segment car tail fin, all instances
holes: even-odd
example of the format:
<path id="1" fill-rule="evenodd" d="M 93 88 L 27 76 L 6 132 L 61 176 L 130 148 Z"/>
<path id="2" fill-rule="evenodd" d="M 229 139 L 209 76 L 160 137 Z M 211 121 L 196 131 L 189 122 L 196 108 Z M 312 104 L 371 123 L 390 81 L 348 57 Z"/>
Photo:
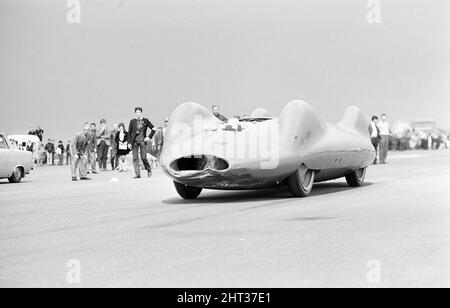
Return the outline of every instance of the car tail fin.
<path id="1" fill-rule="evenodd" d="M 368 124 L 364 115 L 360 109 L 358 107 L 354 106 L 349 106 L 346 110 L 343 117 L 339 123 L 337 125 L 346 130 L 353 131 L 364 134 L 368 134 Z"/>

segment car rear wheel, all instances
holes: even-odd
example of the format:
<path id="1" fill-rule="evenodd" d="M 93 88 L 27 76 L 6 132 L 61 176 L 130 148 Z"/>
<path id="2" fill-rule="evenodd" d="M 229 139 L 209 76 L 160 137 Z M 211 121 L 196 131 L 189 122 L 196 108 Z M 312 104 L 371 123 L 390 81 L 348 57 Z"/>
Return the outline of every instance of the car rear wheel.
<path id="1" fill-rule="evenodd" d="M 10 178 L 8 179 L 10 183 L 20 183 L 22 179 L 22 170 L 21 172 L 20 168 L 16 167 L 14 170 L 14 171 Z"/>
<path id="2" fill-rule="evenodd" d="M 297 169 L 297 171 L 288 178 L 288 186 L 291 193 L 293 195 L 296 197 L 305 197 L 309 195 L 312 190 L 314 182 L 315 176 L 315 171 L 307 168 L 304 164 Z"/>
<path id="3" fill-rule="evenodd" d="M 181 197 L 188 200 L 192 199 L 196 199 L 200 194 L 202 192 L 202 188 L 198 188 L 182 184 L 175 181 L 174 182 L 174 183 L 176 190 Z"/>
<path id="4" fill-rule="evenodd" d="M 362 185 L 365 179 L 366 169 L 367 168 L 362 168 L 352 172 L 352 173 L 346 176 L 346 180 L 349 186 L 354 187 L 358 187 Z"/>

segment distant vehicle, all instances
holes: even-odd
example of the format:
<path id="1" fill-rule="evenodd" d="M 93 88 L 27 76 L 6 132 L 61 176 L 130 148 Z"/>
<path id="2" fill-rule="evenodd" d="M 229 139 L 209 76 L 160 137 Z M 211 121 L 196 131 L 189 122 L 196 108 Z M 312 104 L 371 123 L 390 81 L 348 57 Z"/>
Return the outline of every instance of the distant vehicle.
<path id="1" fill-rule="evenodd" d="M 279 118 L 271 118 L 264 109 L 259 108 L 252 113 L 251 117 L 240 120 L 237 116 L 226 123 L 219 121 L 207 108 L 195 103 L 183 103 L 171 115 L 161 156 L 161 165 L 166 174 L 173 179 L 178 194 L 185 199 L 196 199 L 203 189 L 245 190 L 287 185 L 292 195 L 305 198 L 311 191 L 314 183 L 344 177 L 350 186 L 357 187 L 363 183 L 367 167 L 375 160 L 375 150 L 370 141 L 365 117 L 357 107 L 348 107 L 341 121 L 335 124 L 323 122 L 315 113 L 308 103 L 301 101 L 292 101 L 284 109 Z M 263 142 L 270 139 L 269 143 Z"/>
<path id="2" fill-rule="evenodd" d="M 26 150 L 29 143 L 32 143 L 34 162 L 38 162 L 40 154 L 39 151 L 39 147 L 41 143 L 39 138 L 37 136 L 33 135 L 9 135 L 8 138 L 10 145 L 14 143 L 17 143 L 19 150 Z"/>
<path id="3" fill-rule="evenodd" d="M 435 130 L 437 127 L 437 123 L 435 120 L 429 119 L 427 120 L 416 120 L 412 121 L 411 126 L 414 129 L 418 131 L 430 132 L 431 131 Z"/>
<path id="4" fill-rule="evenodd" d="M 33 135 L 10 135 L 9 134 L 8 139 L 10 143 L 15 142 L 17 142 L 18 145 L 24 148 L 28 145 L 29 142 L 32 143 L 33 147 L 34 150 L 38 149 L 38 148 L 40 141 L 38 137 Z"/>
<path id="5" fill-rule="evenodd" d="M 0 179 L 8 179 L 10 183 L 19 183 L 24 178 L 26 174 L 29 174 L 33 166 L 33 155 L 31 152 L 19 150 L 14 146 L 9 143 L 7 138 L 2 134 L 0 134 Z"/>

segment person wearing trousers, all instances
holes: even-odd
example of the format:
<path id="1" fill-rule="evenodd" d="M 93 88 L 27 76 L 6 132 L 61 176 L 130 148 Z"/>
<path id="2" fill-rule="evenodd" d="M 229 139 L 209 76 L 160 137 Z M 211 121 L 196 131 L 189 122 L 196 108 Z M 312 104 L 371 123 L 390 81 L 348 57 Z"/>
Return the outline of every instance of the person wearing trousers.
<path id="1" fill-rule="evenodd" d="M 110 138 L 111 151 L 110 154 L 110 162 L 112 170 L 116 170 L 117 169 L 119 164 L 118 145 L 116 141 L 116 136 L 119 130 L 118 126 L 117 124 L 113 124 L 113 130 L 111 131 Z"/>
<path id="2" fill-rule="evenodd" d="M 80 180 L 91 180 L 87 176 L 87 163 L 88 145 L 90 137 L 89 129 L 89 123 L 85 123 L 83 130 L 83 132 L 76 134 L 76 135 L 71 145 L 71 149 L 73 160 L 72 158 L 71 173 L 72 177 L 72 181 L 77 181 L 77 171 L 79 172 Z"/>
<path id="3" fill-rule="evenodd" d="M 56 148 L 56 153 L 58 157 L 59 166 L 62 166 L 64 162 L 64 153 L 65 149 L 62 141 L 59 141 L 58 146 Z"/>
<path id="4" fill-rule="evenodd" d="M 72 163 L 71 145 L 71 141 L 69 140 L 66 146 L 65 152 L 66 154 L 66 165 L 71 165 Z"/>
<path id="5" fill-rule="evenodd" d="M 96 124 L 92 122 L 89 132 L 88 151 L 87 156 L 88 154 L 88 166 L 90 167 L 90 171 L 94 174 L 97 174 L 96 167 L 96 153 L 97 137 Z M 89 174 L 89 169 L 88 172 Z"/>
<path id="6" fill-rule="evenodd" d="M 128 145 L 129 149 L 133 151 L 133 162 L 135 173 L 135 179 L 141 178 L 139 155 L 141 159 L 148 174 L 148 177 L 151 177 L 152 173 L 150 165 L 147 158 L 147 148 L 146 144 L 149 142 L 155 133 L 154 125 L 146 118 L 143 118 L 142 114 L 143 110 L 141 107 L 136 107 L 135 112 L 136 118 L 131 120 L 129 125 L 128 136 Z M 149 130 L 151 131 L 149 136 L 147 136 L 147 132 Z"/>
<path id="7" fill-rule="evenodd" d="M 377 125 L 378 121 L 378 117 L 374 115 L 372 118 L 372 120 L 369 126 L 369 132 L 371 139 L 372 144 L 374 147 L 376 155 L 373 163 L 376 164 L 378 163 L 378 150 L 380 142 L 380 131 Z"/>
<path id="8" fill-rule="evenodd" d="M 99 170 L 106 171 L 107 168 L 108 152 L 110 144 L 110 140 L 111 136 L 109 131 L 107 128 L 107 123 L 105 119 L 100 120 L 100 129 L 98 130 L 97 137 L 97 153 L 99 166 Z"/>
<path id="9" fill-rule="evenodd" d="M 379 160 L 380 164 L 386 164 L 387 154 L 388 156 L 389 144 L 390 134 L 391 132 L 389 123 L 387 119 L 387 115 L 383 114 L 381 117 L 381 121 L 377 125 L 380 131 L 380 139 L 381 137 L 380 145 L 380 149 Z"/>
<path id="10" fill-rule="evenodd" d="M 54 153 L 55 151 L 54 144 L 51 139 L 48 139 L 48 142 L 45 147 L 46 155 L 46 159 L 47 165 L 54 165 Z"/>
<path id="11" fill-rule="evenodd" d="M 117 169 L 120 172 L 127 172 L 128 168 L 126 162 L 126 158 L 130 151 L 128 145 L 128 133 L 125 129 L 125 125 L 121 122 L 118 127 L 118 131 L 116 134 L 116 138 L 115 138 L 117 146 L 117 158 L 119 159 Z"/>

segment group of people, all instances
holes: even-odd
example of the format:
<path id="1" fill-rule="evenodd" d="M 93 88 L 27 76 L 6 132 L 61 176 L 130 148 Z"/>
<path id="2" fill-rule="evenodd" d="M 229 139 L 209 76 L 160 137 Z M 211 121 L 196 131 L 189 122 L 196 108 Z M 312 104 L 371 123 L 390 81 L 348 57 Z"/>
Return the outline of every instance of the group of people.
<path id="1" fill-rule="evenodd" d="M 108 163 L 108 158 L 112 170 L 117 170 L 120 172 L 128 171 L 127 157 L 130 152 L 133 152 L 133 164 L 136 171 L 139 163 L 139 156 L 145 158 L 146 151 L 150 153 L 152 158 L 157 158 L 161 152 L 166 128 L 169 120 L 166 116 L 164 120 L 164 126 L 156 129 L 148 119 L 142 117 L 142 108 L 137 107 L 135 111 L 137 117 L 131 121 L 127 131 L 125 123 L 113 124 L 111 131 L 107 126 L 107 122 L 104 118 L 100 122 L 98 127 L 96 123 L 88 123 L 89 127 L 88 131 L 89 135 L 87 147 L 85 152 L 86 162 L 86 174 L 98 174 L 99 171 L 106 171 Z M 56 143 L 54 139 L 48 139 L 46 143 L 42 143 L 44 130 L 39 127 L 35 128 L 31 128 L 27 135 L 33 135 L 39 137 L 40 143 L 35 145 L 31 142 L 22 144 L 17 143 L 16 146 L 21 150 L 32 152 L 36 155 L 36 163 L 39 165 L 72 165 L 74 156 L 72 144 L 72 140 L 69 140 L 65 143 L 61 140 Z M 150 139 L 147 135 L 142 141 L 142 131 L 137 135 L 137 130 L 142 128 L 151 131 L 155 138 L 154 142 L 150 143 Z M 219 107 L 215 105 L 212 108 L 213 114 L 220 120 L 226 122 L 227 118 L 219 113 Z M 150 161 L 142 159 L 145 170 L 151 170 Z M 140 177 L 140 172 L 135 171 L 136 177 Z M 132 144 L 129 147 L 129 137 Z M 137 143 L 134 150 L 133 143 Z M 158 164 L 156 160 L 153 164 Z M 141 118 L 142 123 L 138 122 Z"/>
<path id="2" fill-rule="evenodd" d="M 28 135 L 33 135 L 38 137 L 41 143 L 43 140 L 44 130 L 39 126 L 36 128 L 31 128 L 29 132 L 28 131 Z"/>
<path id="3" fill-rule="evenodd" d="M 48 140 L 44 147 L 43 146 L 43 151 L 39 150 L 40 153 L 39 158 L 40 164 L 51 165 L 55 165 L 55 162 L 57 159 L 58 165 L 64 165 L 64 159 L 66 159 L 66 165 L 70 165 L 71 161 L 70 145 L 71 141 L 69 140 L 65 146 L 61 140 L 57 144 L 53 139 L 48 139 Z"/>
<path id="4" fill-rule="evenodd" d="M 450 133 L 443 130 L 436 129 L 426 130 L 414 129 L 409 126 L 405 128 L 398 128 L 393 131 L 389 122 L 387 114 L 381 114 L 381 120 L 378 116 L 374 115 L 369 126 L 369 131 L 372 143 L 376 151 L 377 155 L 374 164 L 385 164 L 389 150 L 399 151 L 406 150 L 429 150 L 450 149 Z"/>
<path id="5" fill-rule="evenodd" d="M 431 150 L 450 149 L 450 133 L 444 130 L 440 129 L 420 130 L 412 128 L 407 129 L 403 129 L 394 130 L 391 138 L 390 145 L 390 149 L 402 151 L 407 150 Z"/>
<path id="6" fill-rule="evenodd" d="M 73 157 L 72 164 L 72 181 L 78 181 L 77 173 L 78 171 L 80 180 L 90 180 L 88 173 L 96 174 L 100 171 L 106 171 L 108 160 L 108 153 L 110 149 L 110 162 L 112 170 L 127 171 L 126 160 L 127 155 L 132 152 L 135 175 L 135 179 L 141 178 L 141 161 L 149 177 L 151 177 L 152 171 L 147 155 L 152 138 L 156 133 L 163 134 L 164 130 L 158 130 L 148 119 L 143 116 L 143 107 L 135 107 L 135 118 L 130 121 L 127 132 L 124 122 L 117 125 L 113 125 L 113 129 L 109 131 L 106 119 L 101 119 L 99 128 L 95 123 L 85 123 L 82 132 L 77 133 L 71 145 L 71 152 Z M 162 148 L 163 135 L 156 144 L 157 150 Z M 168 125 L 168 118 L 165 118 L 165 125 Z"/>
<path id="7" fill-rule="evenodd" d="M 141 161 L 148 177 L 152 176 L 152 169 L 147 154 L 158 157 L 162 150 L 165 132 L 169 121 L 167 117 L 164 120 L 164 127 L 157 129 L 148 119 L 143 116 L 143 107 L 136 107 L 134 111 L 136 117 L 130 121 L 127 131 L 124 122 L 118 125 L 114 124 L 111 132 L 107 126 L 107 121 L 104 119 L 100 121 L 99 129 L 95 123 L 85 123 L 82 132 L 77 133 L 73 141 L 70 145 L 70 151 L 72 160 L 71 165 L 71 173 L 73 182 L 78 180 L 77 173 L 78 172 L 80 180 L 91 180 L 87 175 L 91 173 L 94 174 L 98 173 L 96 164 L 98 160 L 98 170 L 106 171 L 107 166 L 108 152 L 110 148 L 110 162 L 112 170 L 127 171 L 126 156 L 132 152 L 134 170 L 135 174 L 134 179 L 141 179 Z M 224 122 L 228 120 L 219 112 L 219 106 L 213 106 L 212 110 L 214 115 L 220 120 Z M 151 142 L 153 136 L 155 140 Z"/>

